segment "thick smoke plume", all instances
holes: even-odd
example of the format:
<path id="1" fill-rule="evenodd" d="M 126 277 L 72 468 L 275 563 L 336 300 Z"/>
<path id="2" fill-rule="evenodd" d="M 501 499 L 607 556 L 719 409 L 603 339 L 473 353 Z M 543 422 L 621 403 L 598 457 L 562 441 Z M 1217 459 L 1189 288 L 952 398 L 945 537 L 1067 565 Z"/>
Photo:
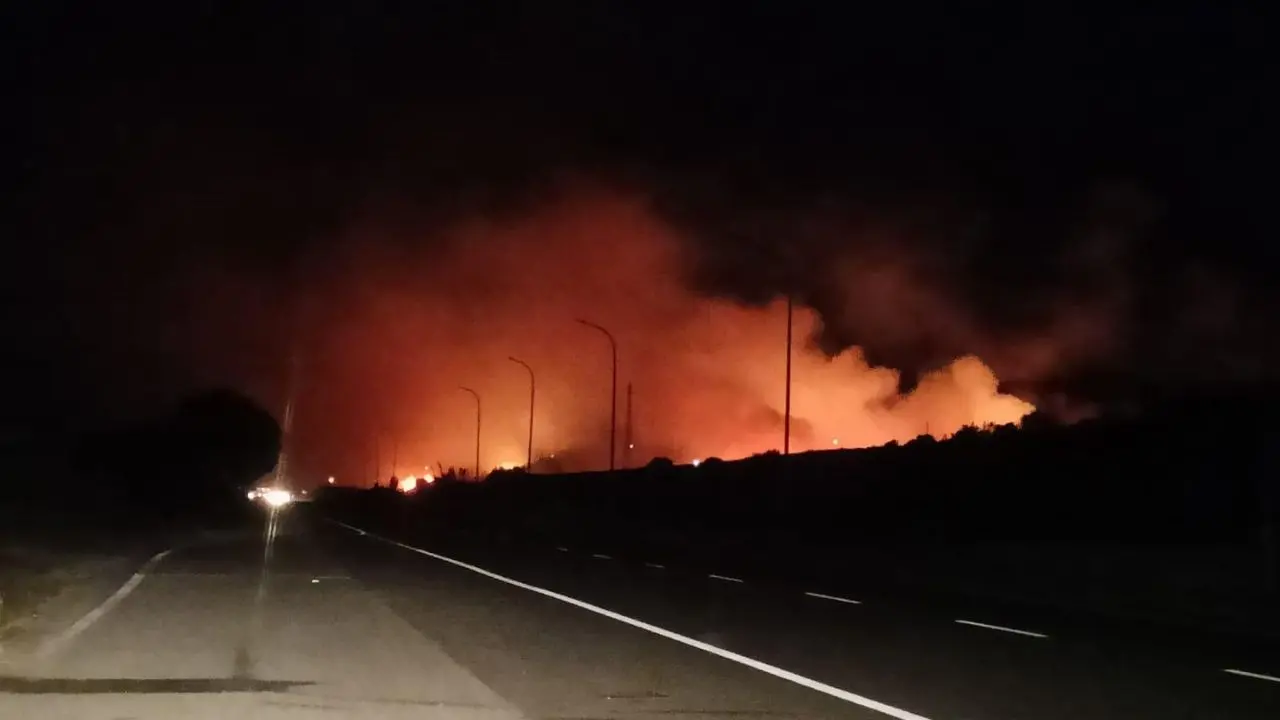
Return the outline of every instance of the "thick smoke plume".
<path id="1" fill-rule="evenodd" d="M 372 478 L 376 461 L 383 475 L 419 473 L 436 465 L 470 467 L 474 460 L 476 403 L 460 386 L 474 388 L 482 398 L 481 464 L 484 469 L 525 462 L 529 398 L 529 374 L 507 358 L 514 356 L 531 365 L 536 374 L 535 456 L 553 455 L 573 469 L 602 468 L 608 461 L 610 349 L 604 334 L 576 322 L 579 317 L 610 329 L 618 344 L 618 458 L 634 466 L 663 455 L 681 462 L 707 457 L 736 458 L 781 447 L 783 428 L 786 305 L 783 297 L 759 308 L 690 291 L 691 243 L 636 195 L 578 188 L 509 215 L 454 222 L 447 230 L 425 233 L 370 223 L 357 228 L 342 254 L 315 268 L 312 299 L 320 337 L 313 345 L 297 435 L 316 473 Z M 816 349 L 819 315 L 798 303 L 794 318 L 792 451 L 875 445 L 929 434 L 942 438 L 966 425 L 1015 422 L 1034 409 L 1029 403 L 999 392 L 995 375 L 977 356 L 963 356 L 921 377 L 910 392 L 900 393 L 898 371 L 869 364 L 856 346 L 832 358 Z M 632 387 L 630 445 L 627 433 L 627 385 Z"/>

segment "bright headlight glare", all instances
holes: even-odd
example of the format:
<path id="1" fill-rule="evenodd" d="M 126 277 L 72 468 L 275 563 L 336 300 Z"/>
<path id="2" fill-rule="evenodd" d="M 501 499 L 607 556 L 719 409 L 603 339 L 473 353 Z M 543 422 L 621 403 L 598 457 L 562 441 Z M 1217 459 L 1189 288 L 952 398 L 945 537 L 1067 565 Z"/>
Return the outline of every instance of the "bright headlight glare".
<path id="1" fill-rule="evenodd" d="M 292 501 L 292 495 L 289 491 L 283 490 L 270 490 L 263 494 L 263 498 L 267 504 L 273 507 L 280 507 L 289 503 Z"/>

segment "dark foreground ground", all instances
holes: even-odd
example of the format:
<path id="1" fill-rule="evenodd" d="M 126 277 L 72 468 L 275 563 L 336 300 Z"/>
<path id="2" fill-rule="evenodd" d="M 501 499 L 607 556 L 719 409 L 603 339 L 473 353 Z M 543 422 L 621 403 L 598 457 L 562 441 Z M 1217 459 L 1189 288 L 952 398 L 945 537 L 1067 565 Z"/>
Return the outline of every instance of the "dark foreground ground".
<path id="1" fill-rule="evenodd" d="M 319 507 L 303 505 L 285 512 L 269 557 L 264 555 L 263 519 L 193 538 L 153 565 L 117 605 L 45 657 L 8 658 L 7 677 L 0 679 L 0 717 L 83 718 L 277 717 L 446 718 L 928 718 L 934 720 L 1280 718 L 1280 683 L 1223 670 L 1280 677 L 1280 659 L 1263 646 L 1182 635 L 1154 636 L 1125 627 L 1072 623 L 1056 617 L 1009 615 L 1003 608 L 911 602 L 890 594 L 822 597 L 824 588 L 795 588 L 617 558 L 589 547 L 550 548 L 423 532 L 401 545 L 318 518 Z"/>

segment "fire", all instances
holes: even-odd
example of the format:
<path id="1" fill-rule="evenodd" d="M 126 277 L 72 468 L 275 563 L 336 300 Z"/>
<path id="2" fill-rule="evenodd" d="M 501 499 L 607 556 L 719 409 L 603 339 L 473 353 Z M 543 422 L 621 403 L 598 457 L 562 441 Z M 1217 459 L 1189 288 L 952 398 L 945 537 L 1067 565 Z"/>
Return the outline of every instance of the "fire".
<path id="1" fill-rule="evenodd" d="M 568 471 L 607 468 L 612 435 L 620 462 L 640 467 L 655 457 L 731 460 L 783 448 L 787 304 L 783 297 L 752 304 L 691 289 L 685 282 L 695 268 L 697 242 L 657 213 L 644 198 L 574 187 L 518 213 L 420 229 L 441 242 L 423 243 L 423 251 L 401 251 L 389 238 L 383 251 L 378 227 L 356 228 L 370 239 L 365 251 L 333 261 L 334 273 L 351 281 L 336 284 L 343 315 L 326 328 L 335 377 L 320 390 L 340 396 L 345 416 L 369 418 L 345 431 L 365 434 L 369 425 L 391 426 L 414 455 L 469 474 L 474 468 L 520 468 L 532 431 L 534 448 L 557 448 L 554 466 Z M 836 319 L 800 302 L 793 307 L 791 452 L 858 448 L 907 441 L 925 433 L 943 439 L 965 426 L 1019 422 L 1034 406 L 1001 390 L 991 360 L 1018 369 L 966 321 L 963 306 L 947 304 L 943 292 L 908 274 L 888 276 L 873 269 L 846 272 L 844 257 L 832 257 L 812 280 L 858 300 L 867 287 L 895 301 L 850 303 L 862 342 L 889 346 L 903 334 L 938 334 L 955 358 L 920 358 L 917 382 L 906 383 L 897 369 L 877 364 L 858 347 L 823 353 L 814 342 Z M 617 339 L 616 429 L 610 429 L 612 361 L 610 342 L 573 321 L 580 316 L 597 322 Z M 416 351 L 375 358 L 369 348 L 420 348 L 424 337 L 433 339 L 429 361 Z M 536 378 L 536 398 L 529 376 L 506 359 L 514 353 L 527 362 Z M 475 401 L 456 390 L 462 384 L 475 389 L 481 399 L 483 426 Z M 425 267 L 440 282 L 422 283 Z"/>
<path id="2" fill-rule="evenodd" d="M 400 479 L 398 488 L 400 492 L 407 493 L 411 492 L 416 489 L 418 481 L 416 477 L 411 475 L 404 478 Z"/>

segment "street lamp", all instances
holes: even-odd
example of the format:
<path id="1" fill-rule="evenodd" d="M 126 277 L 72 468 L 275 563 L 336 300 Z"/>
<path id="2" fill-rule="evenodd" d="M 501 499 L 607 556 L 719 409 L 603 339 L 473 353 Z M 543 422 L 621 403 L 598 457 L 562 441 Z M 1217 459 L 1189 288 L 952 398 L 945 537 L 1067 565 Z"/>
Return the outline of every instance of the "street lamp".
<path id="1" fill-rule="evenodd" d="M 527 370 L 530 378 L 530 390 L 529 413 L 527 457 L 526 472 L 532 472 L 532 466 L 533 433 L 534 421 L 534 407 L 536 384 L 534 373 L 531 367 L 526 362 L 509 355 L 509 360 L 522 366 Z"/>
<path id="2" fill-rule="evenodd" d="M 611 382 L 611 413 L 610 436 L 609 469 L 612 473 L 615 469 L 616 432 L 617 368 L 617 347 L 615 338 L 607 329 L 602 326 L 583 319 L 578 319 L 577 322 L 602 332 L 609 339 L 611 350 L 612 369 Z"/>
<path id="3" fill-rule="evenodd" d="M 464 391 L 472 395 L 476 402 L 476 432 L 475 455 L 475 480 L 480 480 L 480 458 L 481 436 L 481 400 L 479 394 L 471 388 L 460 386 L 460 390 Z"/>

